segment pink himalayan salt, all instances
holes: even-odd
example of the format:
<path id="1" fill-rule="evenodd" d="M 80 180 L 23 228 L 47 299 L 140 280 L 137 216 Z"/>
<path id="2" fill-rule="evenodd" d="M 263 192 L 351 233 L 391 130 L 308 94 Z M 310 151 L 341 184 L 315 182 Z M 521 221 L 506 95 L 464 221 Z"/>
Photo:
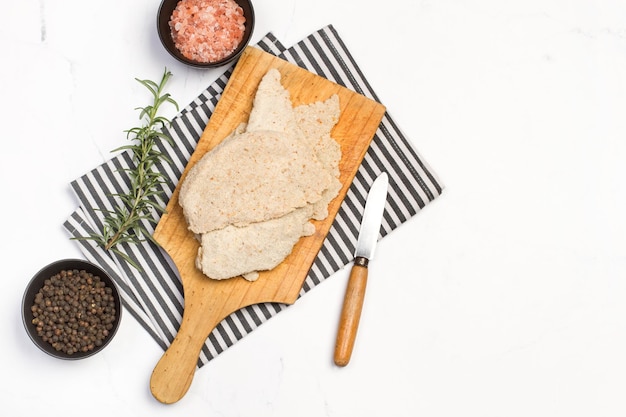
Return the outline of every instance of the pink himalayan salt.
<path id="1" fill-rule="evenodd" d="M 233 0 L 181 0 L 173 12 L 169 24 L 176 48 L 187 58 L 198 62 L 207 63 L 219 61 L 230 55 L 242 41 L 245 29 L 245 19 L 242 8 Z"/>

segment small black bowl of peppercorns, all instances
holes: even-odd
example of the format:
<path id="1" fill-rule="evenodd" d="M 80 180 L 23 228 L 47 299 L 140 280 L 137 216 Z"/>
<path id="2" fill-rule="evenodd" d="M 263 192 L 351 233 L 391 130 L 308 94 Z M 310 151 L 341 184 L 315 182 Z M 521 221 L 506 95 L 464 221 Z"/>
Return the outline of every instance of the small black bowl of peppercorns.
<path id="1" fill-rule="evenodd" d="M 32 341 L 43 351 L 54 357 L 62 359 L 82 359 L 93 355 L 102 350 L 113 338 L 119 326 L 122 312 L 120 295 L 115 284 L 108 274 L 99 267 L 89 262 L 78 259 L 66 259 L 49 264 L 34 275 L 24 293 L 22 304 L 22 316 L 25 328 Z"/>

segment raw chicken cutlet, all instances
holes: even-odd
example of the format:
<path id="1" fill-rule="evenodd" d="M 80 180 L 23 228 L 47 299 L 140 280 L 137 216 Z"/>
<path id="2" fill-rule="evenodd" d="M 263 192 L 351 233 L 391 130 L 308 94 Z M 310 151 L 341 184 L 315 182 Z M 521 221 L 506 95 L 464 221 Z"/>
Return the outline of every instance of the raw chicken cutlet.
<path id="1" fill-rule="evenodd" d="M 195 265 L 207 276 L 214 279 L 223 279 L 241 276 L 249 280 L 257 279 L 259 271 L 273 269 L 289 255 L 300 238 L 315 233 L 311 219 L 321 220 L 328 216 L 328 205 L 341 189 L 339 178 L 340 145 L 329 134 L 339 118 L 339 98 L 335 95 L 326 100 L 292 108 L 289 92 L 280 84 L 281 73 L 272 68 L 262 79 L 257 90 L 247 125 L 242 125 L 192 167 L 180 188 L 179 202 L 189 227 L 196 235 L 201 243 Z"/>
<path id="2" fill-rule="evenodd" d="M 180 200 L 190 229 L 195 233 L 205 233 L 221 229 L 228 225 L 244 226 L 249 224 L 279 217 L 295 209 L 320 200 L 324 191 L 330 186 L 332 177 L 317 158 L 313 149 L 285 134 L 271 131 L 247 132 L 233 136 L 220 144 L 197 163 L 189 172 L 180 189 Z"/>

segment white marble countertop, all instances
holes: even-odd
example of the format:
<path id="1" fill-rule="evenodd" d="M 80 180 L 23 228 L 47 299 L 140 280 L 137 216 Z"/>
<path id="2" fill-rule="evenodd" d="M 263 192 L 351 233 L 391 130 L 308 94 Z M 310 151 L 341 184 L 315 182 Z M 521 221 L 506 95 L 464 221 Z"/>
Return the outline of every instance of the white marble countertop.
<path id="1" fill-rule="evenodd" d="M 334 336 L 348 271 L 343 269 L 197 372 L 189 392 L 179 403 L 165 406 L 150 396 L 149 377 L 163 351 L 129 314 L 125 316 L 120 331 L 104 352 L 87 360 L 69 363 L 46 356 L 30 342 L 21 323 L 20 300 L 31 275 L 52 260 L 82 256 L 61 225 L 77 205 L 68 183 L 111 157 L 109 151 L 127 142 L 123 131 L 135 125 L 145 94 L 135 77 L 157 79 L 166 65 L 174 75 L 168 89 L 183 106 L 198 95 L 220 72 L 186 68 L 165 54 L 156 33 L 157 0 L 120 1 L 26 0 L 4 4 L 0 36 L 0 88 L 3 144 L 0 153 L 3 281 L 0 310 L 3 335 L 0 414 L 10 416 L 390 416 L 626 416 L 626 163 L 626 5 L 619 1 L 405 1 L 257 0 L 255 41 L 271 30 L 286 46 L 330 23 L 338 30 L 384 105 L 446 186 L 442 196 L 380 243 L 371 274 L 356 350 L 349 366 L 340 370 L 332 364 Z"/>

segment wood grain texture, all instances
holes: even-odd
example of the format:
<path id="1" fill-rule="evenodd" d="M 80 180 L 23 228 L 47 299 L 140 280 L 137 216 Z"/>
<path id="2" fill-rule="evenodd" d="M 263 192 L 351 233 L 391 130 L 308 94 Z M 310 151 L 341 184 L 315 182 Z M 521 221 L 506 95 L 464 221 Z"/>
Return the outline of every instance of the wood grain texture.
<path id="1" fill-rule="evenodd" d="M 238 309 L 257 303 L 267 302 L 294 303 L 311 266 L 319 251 L 353 179 L 385 112 L 383 105 L 254 47 L 248 47 L 240 59 L 208 124 L 167 206 L 167 213 L 161 218 L 153 236 L 172 259 L 178 270 L 183 286 L 185 304 L 181 326 L 174 341 L 157 364 L 152 374 L 150 385 L 154 397 L 164 403 L 174 403 L 184 396 L 192 381 L 200 351 L 207 337 L 219 322 Z M 205 276 L 194 266 L 199 243 L 188 229 L 181 207 L 178 203 L 179 187 L 191 167 L 207 152 L 216 146 L 241 123 L 247 121 L 258 84 L 270 68 L 277 68 L 281 74 L 281 83 L 290 93 L 293 106 L 327 99 L 335 93 L 339 96 L 341 115 L 331 134 L 341 144 L 340 179 L 343 185 L 339 194 L 329 205 L 329 215 L 325 220 L 313 222 L 317 231 L 311 236 L 301 238 L 285 261 L 271 271 L 261 272 L 257 281 L 249 282 L 240 277 L 218 281 Z"/>
<path id="2" fill-rule="evenodd" d="M 335 364 L 342 367 L 347 365 L 351 358 L 355 342 L 363 306 L 369 272 L 367 267 L 358 265 L 353 265 L 349 278 L 344 298 L 337 334 L 334 356 L 334 360 Z"/>

